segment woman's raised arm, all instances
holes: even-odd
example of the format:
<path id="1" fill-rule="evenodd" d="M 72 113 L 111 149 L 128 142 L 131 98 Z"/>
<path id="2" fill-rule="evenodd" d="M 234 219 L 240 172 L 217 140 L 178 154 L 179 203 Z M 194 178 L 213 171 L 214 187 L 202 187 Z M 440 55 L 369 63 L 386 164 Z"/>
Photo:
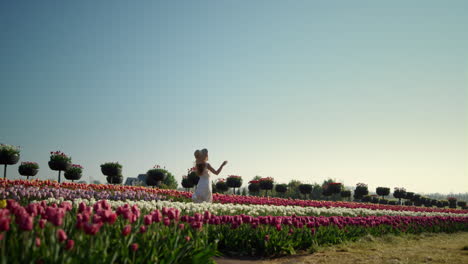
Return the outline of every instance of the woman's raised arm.
<path id="1" fill-rule="evenodd" d="M 218 174 L 222 171 L 223 167 L 227 164 L 227 161 L 224 161 L 218 169 L 219 170 L 214 170 L 214 169 L 208 162 L 207 166 L 208 170 L 210 170 L 213 174 L 218 175 L 220 175 Z"/>

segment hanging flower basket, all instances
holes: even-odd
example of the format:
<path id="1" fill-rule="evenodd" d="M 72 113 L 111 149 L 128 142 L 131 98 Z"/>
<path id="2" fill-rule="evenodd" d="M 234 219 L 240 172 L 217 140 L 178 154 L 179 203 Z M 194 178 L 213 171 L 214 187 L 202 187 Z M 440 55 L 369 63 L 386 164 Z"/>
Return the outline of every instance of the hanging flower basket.
<path id="1" fill-rule="evenodd" d="M 197 175 L 196 171 L 193 170 L 189 172 L 187 176 L 188 180 L 195 186 L 198 184 L 200 177 Z"/>
<path id="2" fill-rule="evenodd" d="M 64 175 L 67 180 L 71 180 L 73 181 L 81 179 L 83 167 L 77 164 L 72 164 L 69 169 L 66 170 Z"/>
<path id="3" fill-rule="evenodd" d="M 249 193 L 253 194 L 257 194 L 260 190 L 259 181 L 257 180 L 252 180 L 251 182 L 250 180 L 248 187 Z"/>
<path id="4" fill-rule="evenodd" d="M 221 193 L 222 193 L 226 192 L 229 188 L 229 187 L 224 179 L 223 180 L 222 178 L 218 180 L 215 185 L 216 186 L 216 190 Z"/>
<path id="5" fill-rule="evenodd" d="M 106 176 L 114 176 L 121 175 L 122 173 L 122 165 L 117 162 L 106 162 L 108 163 L 101 164 L 101 172 Z"/>
<path id="6" fill-rule="evenodd" d="M 147 175 L 146 182 L 148 186 L 158 186 L 162 180 L 163 181 L 167 176 L 168 171 L 162 168 L 158 165 L 157 165 L 151 169 L 147 171 Z"/>
<path id="7" fill-rule="evenodd" d="M 20 148 L 12 145 L 2 144 L 0 144 L 0 164 L 5 165 L 12 165 L 16 164 L 19 160 L 20 156 Z"/>
<path id="8" fill-rule="evenodd" d="M 39 169 L 39 165 L 35 162 L 22 162 L 18 169 L 19 174 L 28 178 L 31 177 L 35 176 L 38 173 Z"/>

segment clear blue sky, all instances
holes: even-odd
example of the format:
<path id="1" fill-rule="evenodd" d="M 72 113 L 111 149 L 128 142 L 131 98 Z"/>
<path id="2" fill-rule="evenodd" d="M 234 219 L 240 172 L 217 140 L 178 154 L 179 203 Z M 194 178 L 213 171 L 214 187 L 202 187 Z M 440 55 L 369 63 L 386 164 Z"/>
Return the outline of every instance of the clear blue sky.
<path id="1" fill-rule="evenodd" d="M 74 162 L 85 166 L 85 176 L 104 181 L 98 166 L 105 161 L 120 161 L 124 166 L 124 175 L 133 177 L 157 164 L 165 165 L 179 178 L 193 162 L 193 150 L 204 147 L 209 149 L 211 163 L 216 166 L 225 159 L 230 161 L 222 175 L 235 174 L 244 176 L 246 181 L 255 175 L 272 176 L 280 183 L 295 179 L 311 183 L 333 177 L 349 186 L 363 181 L 373 188 L 380 186 L 402 186 L 417 192 L 468 192 L 468 1 L 221 1 L 1 1 L 0 6 L 0 109 L 1 117 L 0 142 L 22 146 L 22 161 L 38 161 L 41 167 L 40 178 L 56 176 L 47 166 L 49 151 L 60 150 L 72 156 Z M 11 166 L 8 175 L 17 176 L 17 166 Z"/>

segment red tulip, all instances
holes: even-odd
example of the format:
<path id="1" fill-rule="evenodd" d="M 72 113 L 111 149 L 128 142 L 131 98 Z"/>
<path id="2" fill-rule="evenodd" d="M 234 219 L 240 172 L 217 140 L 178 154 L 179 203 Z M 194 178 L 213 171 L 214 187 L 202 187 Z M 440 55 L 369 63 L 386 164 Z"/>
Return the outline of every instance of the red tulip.
<path id="1" fill-rule="evenodd" d="M 57 231 L 57 235 L 59 242 L 63 242 L 63 241 L 67 240 L 67 236 L 66 232 L 62 229 L 58 229 Z"/>
<path id="2" fill-rule="evenodd" d="M 71 239 L 67 241 L 65 249 L 68 250 L 72 250 L 74 246 L 75 243 L 73 239 L 72 241 Z"/>
<path id="3" fill-rule="evenodd" d="M 137 243 L 132 243 L 130 247 L 133 252 L 136 252 L 138 250 L 139 246 Z"/>
<path id="4" fill-rule="evenodd" d="M 122 233 L 122 235 L 125 236 L 129 235 L 131 232 L 131 225 L 127 225 L 123 228 Z"/>
<path id="5" fill-rule="evenodd" d="M 38 247 L 40 247 L 41 243 L 41 239 L 38 237 L 36 237 L 35 240 L 35 245 Z"/>

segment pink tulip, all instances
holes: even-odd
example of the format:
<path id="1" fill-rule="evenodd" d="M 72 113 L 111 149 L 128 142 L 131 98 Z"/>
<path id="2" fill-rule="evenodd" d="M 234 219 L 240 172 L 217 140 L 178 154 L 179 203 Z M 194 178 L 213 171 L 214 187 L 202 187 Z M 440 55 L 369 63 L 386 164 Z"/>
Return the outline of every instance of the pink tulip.
<path id="1" fill-rule="evenodd" d="M 144 218 L 144 224 L 147 225 L 151 225 L 152 223 L 152 216 L 150 215 L 145 215 Z"/>
<path id="2" fill-rule="evenodd" d="M 188 243 L 191 239 L 191 237 L 189 236 L 185 236 L 185 239 Z"/>
<path id="3" fill-rule="evenodd" d="M 58 229 L 57 231 L 57 235 L 59 242 L 63 242 L 63 241 L 67 240 L 67 236 L 66 232 L 62 229 Z"/>
<path id="4" fill-rule="evenodd" d="M 125 236 L 129 235 L 131 232 L 131 225 L 127 225 L 123 228 L 122 233 L 122 235 Z"/>
<path id="5" fill-rule="evenodd" d="M 74 248 L 74 244 L 75 244 L 74 240 L 71 240 L 71 239 L 67 241 L 65 249 L 68 250 L 72 250 Z"/>
<path id="6" fill-rule="evenodd" d="M 147 227 L 143 225 L 144 226 L 140 226 L 140 233 L 145 233 L 147 231 Z"/>
<path id="7" fill-rule="evenodd" d="M 41 243 L 41 239 L 38 237 L 36 237 L 35 240 L 35 245 L 38 247 L 40 247 Z"/>
<path id="8" fill-rule="evenodd" d="M 133 252 L 135 252 L 139 249 L 139 245 L 136 243 L 132 243 L 130 247 Z"/>

